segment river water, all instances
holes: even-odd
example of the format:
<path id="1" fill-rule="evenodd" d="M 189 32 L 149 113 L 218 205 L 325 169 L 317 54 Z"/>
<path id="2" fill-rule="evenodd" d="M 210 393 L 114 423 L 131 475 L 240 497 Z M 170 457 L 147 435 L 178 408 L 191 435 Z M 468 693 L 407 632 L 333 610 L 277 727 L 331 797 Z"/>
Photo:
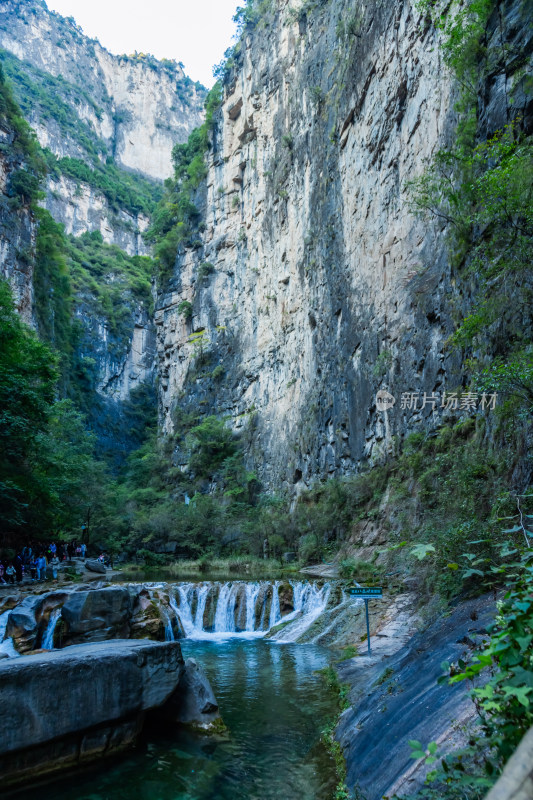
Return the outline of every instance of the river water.
<path id="1" fill-rule="evenodd" d="M 334 764 L 321 742 L 321 732 L 335 713 L 336 701 L 326 689 L 322 677 L 315 672 L 326 666 L 331 658 L 329 651 L 316 645 L 298 644 L 282 644 L 261 639 L 230 638 L 213 641 L 181 640 L 184 657 L 195 657 L 204 668 L 214 688 L 229 734 L 223 737 L 209 738 L 180 730 L 170 733 L 148 731 L 132 753 L 111 765 L 39 788 L 39 800 L 275 800 L 326 800 L 332 796 L 335 784 Z"/>

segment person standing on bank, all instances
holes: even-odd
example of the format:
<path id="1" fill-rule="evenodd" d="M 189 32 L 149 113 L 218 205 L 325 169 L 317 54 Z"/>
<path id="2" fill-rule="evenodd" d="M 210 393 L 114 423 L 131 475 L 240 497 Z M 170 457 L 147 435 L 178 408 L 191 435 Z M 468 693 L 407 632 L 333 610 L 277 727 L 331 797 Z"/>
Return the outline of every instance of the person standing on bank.
<path id="1" fill-rule="evenodd" d="M 58 574 L 58 568 L 60 563 L 58 558 L 56 554 L 54 552 L 54 554 L 50 561 L 50 565 L 52 569 L 52 575 L 54 580 L 57 580 Z"/>
<path id="2" fill-rule="evenodd" d="M 7 580 L 8 583 L 13 584 L 15 583 L 15 578 L 16 572 L 15 568 L 12 563 L 10 563 L 6 570 L 6 574 Z"/>
<path id="3" fill-rule="evenodd" d="M 37 580 L 40 581 L 45 579 L 46 575 L 46 560 L 45 556 L 41 554 L 37 559 Z"/>

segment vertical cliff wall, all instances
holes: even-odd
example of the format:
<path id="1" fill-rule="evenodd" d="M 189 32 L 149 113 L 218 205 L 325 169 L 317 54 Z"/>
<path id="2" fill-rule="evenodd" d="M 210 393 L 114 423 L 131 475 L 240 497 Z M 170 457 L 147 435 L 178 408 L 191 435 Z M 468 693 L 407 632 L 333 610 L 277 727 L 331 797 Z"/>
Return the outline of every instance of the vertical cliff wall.
<path id="1" fill-rule="evenodd" d="M 461 308 L 450 271 L 444 224 L 425 225 L 409 212 L 408 183 L 422 172 L 436 151 L 452 139 L 456 124 L 453 83 L 443 62 L 437 32 L 416 10 L 413 0 L 357 2 L 342 0 L 302 3 L 276 0 L 250 34 L 244 34 L 225 92 L 208 157 L 208 179 L 202 199 L 206 227 L 200 248 L 179 255 L 174 276 L 157 309 L 161 412 L 165 430 L 172 431 L 175 408 L 187 404 L 230 416 L 236 430 L 247 428 L 249 461 L 266 485 L 302 488 L 313 479 L 345 473 L 395 447 L 395 440 L 421 423 L 442 420 L 441 408 L 402 408 L 402 393 L 439 393 L 462 388 L 461 360 L 444 346 L 453 329 L 452 310 Z M 506 119 L 508 97 L 499 79 L 487 86 L 483 101 L 491 123 Z M 520 34 L 518 6 L 507 3 L 511 18 L 493 22 L 494 35 L 507 25 L 508 39 Z M 391 393 L 397 401 L 388 411 L 377 408 L 376 393 L 380 388 Z M 193 304 L 190 322 L 181 312 L 184 300 Z"/>
<path id="2" fill-rule="evenodd" d="M 33 324 L 33 265 L 35 254 L 35 223 L 28 203 L 22 198 L 15 197 L 11 184 L 13 176 L 26 165 L 23 154 L 14 152 L 12 147 L 17 134 L 5 118 L 0 124 L 0 275 L 11 284 L 16 307 L 24 321 L 29 324 Z"/>
<path id="3" fill-rule="evenodd" d="M 226 372 L 213 407 L 231 415 L 237 429 L 254 415 L 254 431 L 250 458 L 266 482 L 291 484 L 352 470 L 366 458 L 375 456 L 406 423 L 406 413 L 397 408 L 385 416 L 377 411 L 374 396 L 379 387 L 394 393 L 443 389 L 454 366 L 442 347 L 451 325 L 444 308 L 451 289 L 442 230 L 424 228 L 407 211 L 406 181 L 421 173 L 425 162 L 445 140 L 453 124 L 449 81 L 445 78 L 433 30 L 424 27 L 411 2 L 363 4 L 333 0 L 299 14 L 290 11 L 301 4 L 278 2 L 267 30 L 257 30 L 243 40 L 241 62 L 228 83 L 210 151 L 205 206 L 204 250 L 179 259 L 176 291 L 164 298 L 158 316 L 162 385 L 161 398 L 166 429 L 171 429 L 172 407 L 180 390 L 199 395 L 203 388 L 186 380 L 196 353 L 193 332 L 201 330 L 215 361 L 221 359 Z M 190 328 L 176 309 L 184 297 L 193 303 L 194 314 Z M 198 279 L 198 262 L 206 260 L 216 267 L 207 281 Z"/>
<path id="4" fill-rule="evenodd" d="M 158 61 L 149 55 L 114 56 L 82 32 L 73 19 L 65 19 L 38 0 L 0 0 L 0 61 L 18 102 L 44 150 L 48 168 L 43 204 L 69 237 L 66 260 L 73 291 L 72 365 L 69 383 L 106 449 L 124 451 L 129 442 L 127 408 L 132 391 L 154 383 L 155 340 L 152 316 L 151 261 L 136 257 L 151 255 L 142 235 L 148 227 L 150 214 L 161 194 L 161 182 L 171 174 L 171 151 L 176 142 L 183 142 L 202 119 L 205 89 L 186 76 L 181 65 L 173 61 Z M 12 203 L 4 209 L 6 236 L 0 256 L 4 274 L 14 287 L 18 303 L 27 320 L 40 322 L 41 334 L 47 335 L 54 325 L 48 325 L 49 309 L 34 310 L 33 274 L 35 255 L 35 226 L 23 209 L 14 211 Z M 46 287 L 47 275 L 35 274 Z M 50 296 L 49 286 L 42 296 Z"/>

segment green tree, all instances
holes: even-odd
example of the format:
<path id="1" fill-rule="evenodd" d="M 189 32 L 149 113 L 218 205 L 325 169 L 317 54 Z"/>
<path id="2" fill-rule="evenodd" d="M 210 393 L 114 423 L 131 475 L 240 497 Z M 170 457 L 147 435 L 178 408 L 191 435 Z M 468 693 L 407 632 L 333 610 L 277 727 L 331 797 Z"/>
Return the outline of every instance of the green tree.
<path id="1" fill-rule="evenodd" d="M 50 499 L 46 485 L 34 470 L 39 451 L 39 437 L 47 430 L 50 408 L 53 402 L 58 374 L 56 358 L 47 345 L 39 341 L 37 337 L 20 319 L 15 310 L 10 288 L 5 281 L 0 282 L 0 526 L 5 533 L 20 531 L 27 522 L 35 506 L 48 506 Z"/>

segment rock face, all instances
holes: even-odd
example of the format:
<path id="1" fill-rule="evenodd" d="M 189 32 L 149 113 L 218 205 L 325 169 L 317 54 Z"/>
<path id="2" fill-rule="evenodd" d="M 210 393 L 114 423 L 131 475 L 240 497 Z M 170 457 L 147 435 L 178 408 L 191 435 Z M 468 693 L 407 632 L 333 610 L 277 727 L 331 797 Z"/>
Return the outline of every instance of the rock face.
<path id="1" fill-rule="evenodd" d="M 90 571 L 93 572 L 105 575 L 106 571 L 105 565 L 100 561 L 96 559 L 88 559 L 85 563 L 85 568 Z"/>
<path id="2" fill-rule="evenodd" d="M 142 239 L 142 233 L 148 228 L 149 218 L 141 213 L 134 213 L 125 209 L 112 209 L 104 195 L 85 183 L 80 183 L 71 178 L 61 175 L 56 178 L 50 177 L 48 181 L 45 206 L 55 219 L 64 225 L 66 233 L 77 236 L 87 231 L 100 231 L 105 243 L 116 245 L 130 255 L 149 255 L 150 251 Z"/>
<path id="3" fill-rule="evenodd" d="M 29 205 L 21 203 L 15 208 L 13 198 L 8 196 L 10 178 L 20 169 L 24 167 L 24 162 L 21 156 L 14 154 L 11 148 L 14 138 L 14 133 L 12 129 L 5 130 L 0 126 L 0 276 L 9 281 L 12 288 L 15 305 L 23 320 L 30 325 L 33 321 L 33 262 L 35 250 L 35 224 Z"/>
<path id="4" fill-rule="evenodd" d="M 337 665 L 340 680 L 351 685 L 350 706 L 341 716 L 336 735 L 345 753 L 350 792 L 357 786 L 367 800 L 380 800 L 384 796 L 411 794 L 419 788 L 425 777 L 423 769 L 412 761 L 408 740 L 413 739 L 425 743 L 437 740 L 440 751 L 460 742 L 461 728 L 477 715 L 465 684 L 437 684 L 443 662 L 453 663 L 467 655 L 474 640 L 482 635 L 494 617 L 495 605 L 491 598 L 483 597 L 460 604 L 448 617 L 438 619 L 424 631 L 416 634 L 396 652 L 384 658 L 360 656 Z"/>
<path id="5" fill-rule="evenodd" d="M 115 245 L 131 256 L 145 256 L 151 253 L 142 236 L 148 225 L 148 216 L 162 190 L 160 183 L 172 173 L 171 152 L 176 142 L 183 142 L 202 121 L 206 90 L 186 76 L 181 64 L 144 55 L 115 56 L 84 35 L 75 22 L 49 10 L 41 0 L 7 0 L 0 5 L 0 60 L 24 114 L 42 144 L 58 159 L 70 160 L 67 167 L 59 162 L 49 168 L 44 205 L 69 235 L 99 232 L 106 244 Z M 72 371 L 82 378 L 85 412 L 100 444 L 118 463 L 138 442 L 132 438 L 125 414 L 133 390 L 149 391 L 155 406 L 154 373 L 155 338 L 149 284 L 151 267 L 146 265 L 148 290 L 142 298 L 125 288 L 118 303 L 102 305 L 98 284 L 120 286 L 124 276 L 119 269 L 83 282 L 76 281 L 74 301 L 76 354 L 81 364 Z M 35 225 L 28 210 L 0 207 L 0 267 L 14 288 L 17 306 L 27 322 L 33 322 L 33 271 L 35 256 Z M 0 156 L 0 189 L 11 166 L 3 164 L 4 152 Z M 113 254 L 103 253 L 100 261 L 110 262 Z M 0 132 L 0 137 L 9 145 L 9 134 Z M 120 305 L 120 326 L 114 311 Z"/>
<path id="6" fill-rule="evenodd" d="M 97 641 L 115 638 L 127 638 L 129 631 L 129 621 L 132 615 L 132 599 L 128 591 L 121 587 L 109 587 L 104 589 L 75 592 L 68 596 L 62 607 L 61 615 L 67 629 L 66 636 L 68 642 L 73 644 L 84 641 L 86 636 L 90 633 L 91 641 Z"/>
<path id="7" fill-rule="evenodd" d="M 200 730 L 208 731 L 213 728 L 214 723 L 220 720 L 219 707 L 211 686 L 203 670 L 194 659 L 190 658 L 185 663 L 184 673 L 180 681 L 180 691 L 175 692 L 162 711 L 167 720 L 181 723 Z"/>
<path id="8" fill-rule="evenodd" d="M 119 166 L 159 180 L 167 178 L 171 173 L 171 150 L 176 141 L 185 141 L 190 131 L 201 123 L 205 90 L 186 77 L 181 65 L 171 61 L 160 62 L 149 56 L 114 56 L 102 47 L 98 41 L 89 39 L 73 21 L 48 10 L 41 0 L 3 0 L 0 9 L 0 46 L 21 60 L 28 62 L 34 72 L 31 76 L 37 80 L 39 72 L 47 73 L 63 82 L 63 96 L 78 120 L 69 126 L 72 132 L 79 122 L 90 128 Z M 37 102 L 28 120 L 36 131 L 42 145 L 48 147 L 58 156 L 85 157 L 86 149 L 78 136 L 66 133 L 58 122 L 43 113 Z"/>
<path id="9" fill-rule="evenodd" d="M 165 431 L 173 431 L 172 414 L 177 403 L 232 417 L 234 430 L 247 429 L 249 466 L 257 471 L 265 486 L 300 490 L 313 479 L 353 472 L 366 459 L 375 459 L 421 422 L 439 418 L 429 403 L 424 411 L 400 407 L 401 393 L 441 393 L 461 385 L 460 363 L 444 345 L 453 328 L 451 309 L 462 305 L 453 285 L 445 242 L 446 228 L 416 220 L 409 210 L 408 182 L 423 172 L 426 160 L 451 139 L 455 126 L 454 93 L 442 59 L 435 28 L 425 24 L 412 1 L 356 3 L 346 0 L 315 3 L 299 14 L 297 3 L 275 0 L 265 24 L 244 37 L 237 63 L 227 83 L 208 158 L 208 175 L 203 198 L 205 231 L 200 237 L 203 246 L 179 255 L 174 276 L 157 309 L 161 415 Z M 520 109 L 506 107 L 507 93 L 492 84 L 484 88 L 480 100 L 490 129 Z M 503 37 L 511 42 L 531 26 L 517 24 L 521 4 L 501 3 Z M 387 390 L 397 399 L 393 409 L 379 410 L 375 398 L 379 389 Z M 177 308 L 185 299 L 194 305 L 191 323 L 182 317 Z M 202 363 L 211 358 L 209 371 L 194 368 L 201 340 Z M 497 19 L 492 20 L 489 46 L 497 46 Z M 215 266 L 209 276 L 197 271 L 204 261 Z M 219 364 L 225 376 L 217 381 L 209 372 Z"/>
<path id="10" fill-rule="evenodd" d="M 51 593 L 26 598 L 11 611 L 7 620 L 6 635 L 12 638 L 17 651 L 24 654 L 41 647 L 52 613 L 58 609 L 51 641 L 55 647 L 65 647 L 70 645 L 103 641 L 118 638 L 149 638 L 161 641 L 165 639 L 165 625 L 161 610 L 162 599 L 152 597 L 149 590 L 141 586 L 112 586 L 64 593 Z"/>
<path id="11" fill-rule="evenodd" d="M 80 645 L 49 653 L 23 657 L 0 663 L 0 684 L 3 702 L 3 723 L 0 735 L 0 769 L 4 788 L 12 784 L 89 762 L 102 756 L 115 754 L 133 742 L 141 727 L 144 713 L 162 705 L 177 690 L 183 670 L 183 660 L 178 643 L 150 643 L 135 641 L 114 641 L 97 645 Z"/>

